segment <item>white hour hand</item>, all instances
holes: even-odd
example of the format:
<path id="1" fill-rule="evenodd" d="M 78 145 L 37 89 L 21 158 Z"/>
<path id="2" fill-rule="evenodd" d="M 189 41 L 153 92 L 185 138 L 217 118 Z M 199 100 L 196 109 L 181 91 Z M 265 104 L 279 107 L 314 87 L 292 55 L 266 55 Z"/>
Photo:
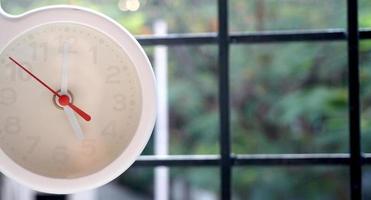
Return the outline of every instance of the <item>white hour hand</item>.
<path id="1" fill-rule="evenodd" d="M 80 140 L 84 139 L 84 135 L 82 131 L 81 127 L 75 115 L 73 110 L 70 107 L 66 106 L 65 108 L 64 106 L 64 111 L 70 123 L 75 134 Z"/>

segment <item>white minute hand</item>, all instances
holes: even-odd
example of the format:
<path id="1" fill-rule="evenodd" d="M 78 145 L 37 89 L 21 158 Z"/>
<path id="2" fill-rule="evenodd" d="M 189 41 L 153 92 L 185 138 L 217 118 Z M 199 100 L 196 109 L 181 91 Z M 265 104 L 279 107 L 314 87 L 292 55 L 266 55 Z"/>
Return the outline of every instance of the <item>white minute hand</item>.
<path id="1" fill-rule="evenodd" d="M 65 41 L 63 50 L 62 67 L 62 75 L 61 88 L 61 92 L 63 95 L 67 95 L 68 93 L 68 61 L 67 57 L 69 46 L 70 45 L 66 42 Z M 83 139 L 84 137 L 80 124 L 78 122 L 77 118 L 72 109 L 68 106 L 64 106 L 63 108 L 66 115 L 75 134 L 79 139 Z"/>

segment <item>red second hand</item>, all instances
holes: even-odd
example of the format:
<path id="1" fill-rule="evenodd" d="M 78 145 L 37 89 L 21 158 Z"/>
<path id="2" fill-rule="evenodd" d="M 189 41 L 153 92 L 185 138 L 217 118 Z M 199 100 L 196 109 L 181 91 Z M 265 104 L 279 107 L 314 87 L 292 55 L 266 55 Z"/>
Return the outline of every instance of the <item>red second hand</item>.
<path id="1" fill-rule="evenodd" d="M 14 59 L 11 57 L 8 58 L 15 63 L 18 66 L 31 76 L 37 81 L 40 83 L 55 95 L 59 98 L 63 97 L 45 83 L 37 77 L 31 72 Z M 91 120 L 91 116 L 86 113 L 76 106 L 70 102 L 69 101 L 68 106 L 69 106 L 78 114 L 84 119 L 87 121 L 89 121 Z"/>

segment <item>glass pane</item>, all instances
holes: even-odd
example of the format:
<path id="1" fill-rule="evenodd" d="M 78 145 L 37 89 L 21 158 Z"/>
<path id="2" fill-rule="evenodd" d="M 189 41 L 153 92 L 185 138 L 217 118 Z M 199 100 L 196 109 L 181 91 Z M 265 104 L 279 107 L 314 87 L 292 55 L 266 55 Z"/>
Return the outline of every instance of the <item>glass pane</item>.
<path id="1" fill-rule="evenodd" d="M 169 122 L 169 154 L 215 154 L 219 153 L 219 141 L 218 143 L 219 131 L 218 86 L 217 63 L 217 47 L 212 45 L 205 45 L 201 46 L 172 46 L 167 49 L 168 54 L 167 57 L 168 95 L 167 99 L 168 103 Z M 146 47 L 145 50 L 148 55 L 153 66 L 156 72 L 155 47 Z M 159 80 L 157 77 L 157 86 L 160 87 Z"/>
<path id="2" fill-rule="evenodd" d="M 364 40 L 360 42 L 360 82 L 361 86 L 360 90 L 361 100 L 361 121 L 362 141 L 361 139 L 362 145 L 362 150 L 365 152 L 371 152 L 371 40 Z"/>
<path id="3" fill-rule="evenodd" d="M 296 29 L 313 29 L 336 28 L 346 28 L 346 1 L 332 0 L 324 0 L 326 1 L 318 0 L 251 0 L 247 1 L 231 0 L 229 4 L 230 6 L 230 31 L 234 32 L 249 31 L 285 30 Z"/>
<path id="4" fill-rule="evenodd" d="M 144 200 L 153 199 L 154 197 L 153 189 L 154 177 L 153 168 L 130 168 L 120 176 L 107 184 L 95 189 L 85 191 L 69 195 L 67 195 L 67 200 L 80 200 L 84 199 L 89 200 L 107 200 L 105 199 L 114 200 L 130 199 L 135 200 Z M 57 199 L 57 196 L 53 195 L 52 196 L 48 196 L 44 199 Z"/>
<path id="5" fill-rule="evenodd" d="M 170 199 L 175 200 L 186 200 L 190 199 L 209 200 L 216 200 L 220 198 L 218 198 L 220 187 L 219 168 L 206 167 L 198 168 L 184 168 L 177 167 L 170 170 L 171 175 L 170 182 Z"/>
<path id="6" fill-rule="evenodd" d="M 154 198 L 153 193 L 153 185 L 154 177 L 152 168 L 139 168 L 131 167 L 119 177 L 113 181 L 97 189 L 92 191 L 95 195 L 95 200 L 104 200 L 108 199 L 113 200 L 132 199 L 137 200 L 152 199 Z"/>
<path id="7" fill-rule="evenodd" d="M 236 45 L 231 47 L 231 71 L 230 78 L 231 82 L 232 130 L 233 152 L 238 153 L 291 153 L 348 152 L 348 118 L 347 65 L 346 46 L 344 42 L 334 42 L 330 43 L 296 43 L 253 45 L 244 46 Z"/>
<path id="8" fill-rule="evenodd" d="M 371 1 L 367 0 L 359 0 L 359 25 L 362 29 L 363 28 L 371 27 L 371 12 L 370 14 L 371 6 Z"/>
<path id="9" fill-rule="evenodd" d="M 236 200 L 250 199 L 248 200 L 273 199 L 277 199 L 294 200 L 299 199 L 303 200 L 324 199 L 349 199 L 349 171 L 347 167 L 295 167 L 283 168 L 279 167 L 275 168 L 271 167 L 252 167 L 247 168 L 239 167 L 233 170 L 233 198 Z"/>
<path id="10" fill-rule="evenodd" d="M 219 135 L 219 122 L 217 69 L 217 48 L 214 46 L 204 46 L 200 47 L 169 47 L 169 112 L 170 132 L 171 136 L 170 141 L 170 152 L 173 154 L 211 154 L 218 153 L 219 145 L 218 141 Z"/>
<path id="11" fill-rule="evenodd" d="M 67 4 L 83 6 L 102 12 L 114 19 L 128 29 L 132 34 L 152 34 L 152 27 L 155 21 L 162 20 L 168 24 L 168 33 L 184 33 L 207 32 L 213 32 L 217 31 L 217 15 L 216 0 L 183 1 L 161 0 L 154 1 L 150 0 L 31 0 L 27 1 L 21 0 L 2 0 L 4 9 L 11 14 L 20 14 L 34 8 L 38 8 L 42 6 L 60 4 Z"/>

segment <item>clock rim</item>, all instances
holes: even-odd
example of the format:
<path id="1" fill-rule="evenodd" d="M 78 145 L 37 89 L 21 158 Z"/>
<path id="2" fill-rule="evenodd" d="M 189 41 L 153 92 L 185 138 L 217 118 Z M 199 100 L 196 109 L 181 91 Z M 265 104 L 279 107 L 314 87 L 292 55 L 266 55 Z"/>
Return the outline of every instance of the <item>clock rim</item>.
<path id="1" fill-rule="evenodd" d="M 8 16 L 10 20 L 15 20 L 19 22 L 26 21 L 29 23 L 21 23 L 17 28 L 24 31 L 12 34 L 13 36 L 0 51 L 1 52 L 15 39 L 29 31 L 40 26 L 48 24 L 61 22 L 79 24 L 92 28 L 99 32 L 103 33 L 117 43 L 128 56 L 135 67 L 140 83 L 142 102 L 141 113 L 139 123 L 135 133 L 128 145 L 118 158 L 114 160 L 104 168 L 92 174 L 82 177 L 67 179 L 55 178 L 43 176 L 32 172 L 24 168 L 16 163 L 4 153 L 0 147 L 0 171 L 6 175 L 27 186 L 34 190 L 47 193 L 62 194 L 67 194 L 95 188 L 103 185 L 111 181 L 127 170 L 135 161 L 139 156 L 147 144 L 152 132 L 155 122 L 157 111 L 156 107 L 157 101 L 155 82 L 155 78 L 151 64 L 143 49 L 133 36 L 123 27 L 116 22 L 104 15 L 88 9 L 75 6 L 49 6 L 33 10 L 17 17 L 12 17 Z M 71 13 L 71 17 L 62 17 L 55 19 L 46 17 L 51 14 L 56 16 L 56 12 L 63 12 L 66 16 Z M 104 29 L 104 27 L 109 27 L 112 29 Z M 42 18 L 47 20 L 37 21 Z"/>

